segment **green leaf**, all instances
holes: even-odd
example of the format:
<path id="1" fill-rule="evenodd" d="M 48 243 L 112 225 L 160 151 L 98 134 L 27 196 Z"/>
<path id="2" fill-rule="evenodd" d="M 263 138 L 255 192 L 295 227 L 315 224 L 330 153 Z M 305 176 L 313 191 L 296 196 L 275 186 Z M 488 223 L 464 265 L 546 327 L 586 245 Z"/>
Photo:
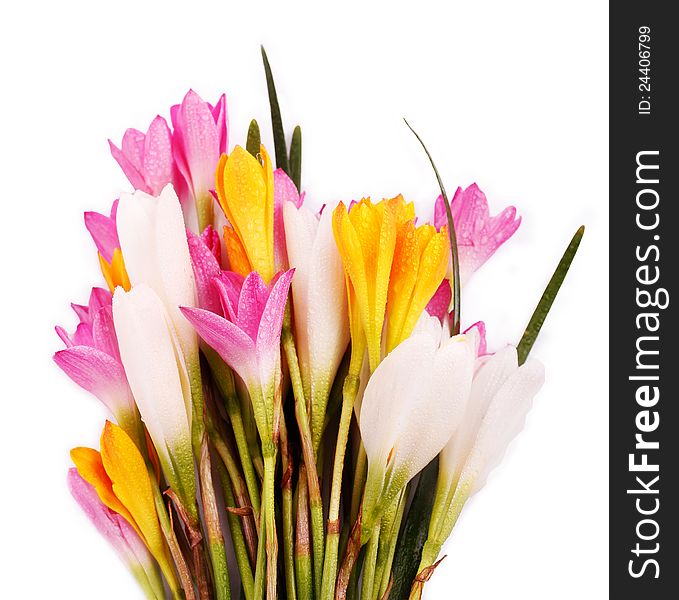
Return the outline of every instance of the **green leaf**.
<path id="1" fill-rule="evenodd" d="M 445 206 L 447 219 L 453 269 L 453 313 L 452 334 L 455 335 L 460 332 L 460 308 L 461 302 L 460 289 L 459 263 L 456 233 L 449 201 L 448 197 L 438 170 L 429 151 L 420 137 L 410 125 L 406 119 L 403 120 L 421 144 L 430 162 L 435 174 Z"/>
<path id="2" fill-rule="evenodd" d="M 260 152 L 261 138 L 259 126 L 256 120 L 252 119 L 250 123 L 247 135 L 246 146 L 247 151 L 252 155 L 257 158 Z"/>
<path id="3" fill-rule="evenodd" d="M 397 543 L 393 567 L 393 586 L 389 598 L 393 600 L 408 600 L 411 586 L 416 576 L 422 553 L 423 547 L 428 535 L 428 529 L 432 511 L 438 475 L 438 456 L 421 471 L 421 473 L 406 520 Z"/>
<path id="4" fill-rule="evenodd" d="M 265 73 L 270 107 L 276 162 L 276 166 L 283 169 L 290 177 L 290 172 L 284 130 L 274 81 L 271 69 L 266 52 L 262 45 L 261 50 Z"/>
<path id="5" fill-rule="evenodd" d="M 541 297 L 517 347 L 518 359 L 519 364 L 523 364 L 527 358 L 534 344 L 569 269 L 576 254 L 585 230 L 584 224 L 575 233 L 564 253 Z"/>
<path id="6" fill-rule="evenodd" d="M 290 176 L 297 188 L 298 192 L 301 192 L 301 175 L 302 153 L 302 138 L 300 125 L 299 125 L 294 128 L 290 149 L 289 159 L 290 167 Z"/>

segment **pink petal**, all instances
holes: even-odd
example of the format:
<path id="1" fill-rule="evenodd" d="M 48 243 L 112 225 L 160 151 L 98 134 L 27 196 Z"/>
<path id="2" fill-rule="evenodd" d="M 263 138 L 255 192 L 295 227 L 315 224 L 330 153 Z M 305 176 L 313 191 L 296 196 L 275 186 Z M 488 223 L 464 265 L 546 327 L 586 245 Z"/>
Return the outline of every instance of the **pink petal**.
<path id="1" fill-rule="evenodd" d="M 213 115 L 216 125 L 219 138 L 219 151 L 220 155 L 226 153 L 228 149 L 228 113 L 225 94 L 222 94 L 217 103 L 214 107 L 208 104 Z"/>
<path id="2" fill-rule="evenodd" d="M 93 347 L 78 345 L 54 353 L 54 362 L 78 385 L 98 398 L 114 415 L 118 413 L 120 409 L 130 409 L 131 397 L 123 369 L 121 364 L 109 355 Z"/>
<path id="3" fill-rule="evenodd" d="M 125 175 L 128 179 L 133 188 L 143 191 L 146 193 L 151 193 L 150 189 L 145 182 L 142 174 L 126 156 L 123 151 L 118 148 L 109 139 L 109 145 L 111 154 L 118 163 Z"/>
<path id="4" fill-rule="evenodd" d="M 427 305 L 426 310 L 429 315 L 437 317 L 442 324 L 448 312 L 452 296 L 452 292 L 450 282 L 445 278 Z"/>
<path id="5" fill-rule="evenodd" d="M 208 225 L 200 236 L 204 244 L 210 249 L 216 260 L 218 265 L 221 265 L 221 242 L 220 237 L 216 230 L 210 225 Z"/>
<path id="6" fill-rule="evenodd" d="M 78 324 L 74 333 L 71 338 L 74 345 L 94 346 L 92 328 L 92 323 L 88 320 L 89 321 L 84 321 Z"/>
<path id="7" fill-rule="evenodd" d="M 273 286 L 270 293 L 262 315 L 257 334 L 257 350 L 259 351 L 279 344 L 282 325 L 286 303 L 291 282 L 294 275 L 295 269 L 291 269 L 283 273 L 279 273 L 272 282 Z"/>
<path id="8" fill-rule="evenodd" d="M 85 225 L 91 236 L 100 254 L 110 263 L 112 259 L 114 250 L 120 247 L 120 243 L 118 238 L 115 221 L 110 217 L 101 214 L 96 212 L 85 212 L 84 217 Z"/>
<path id="9" fill-rule="evenodd" d="M 93 486 L 85 481 L 79 474 L 76 468 L 71 468 L 68 472 L 67 481 L 69 489 L 73 497 L 86 515 L 104 538 L 113 546 L 124 562 L 132 565 L 142 560 L 147 564 L 151 564 L 150 554 L 136 532 L 126 520 L 103 504 Z"/>
<path id="10" fill-rule="evenodd" d="M 232 322 L 236 322 L 238 318 L 238 305 L 242 287 L 245 279 L 238 273 L 227 271 L 223 271 L 218 277 L 213 278 L 212 282 L 219 295 L 223 312 Z"/>
<path id="11" fill-rule="evenodd" d="M 67 348 L 68 348 L 74 345 L 69 335 L 63 327 L 59 326 L 55 326 L 55 330 L 60 339 L 61 339 Z"/>
<path id="12" fill-rule="evenodd" d="M 235 322 L 242 330 L 246 332 L 253 341 L 257 339 L 260 322 L 263 317 L 269 296 L 269 290 L 259 274 L 253 270 L 244 280 L 238 302 L 237 317 Z"/>
<path id="13" fill-rule="evenodd" d="M 121 361 L 117 337 L 114 326 L 112 305 L 100 307 L 94 317 L 92 325 L 92 335 L 94 347 L 112 357 L 120 363 Z"/>
<path id="14" fill-rule="evenodd" d="M 171 133 L 166 121 L 163 117 L 157 116 L 150 125 L 145 139 L 143 150 L 143 165 L 141 171 L 152 195 L 157 196 L 167 184 L 173 182 L 173 172 L 174 166 L 172 152 L 172 142 Z"/>
<path id="15" fill-rule="evenodd" d="M 219 354 L 224 361 L 239 374 L 241 378 L 247 382 L 251 380 L 253 372 L 256 372 L 256 361 L 255 346 L 253 340 L 233 323 L 214 313 L 206 310 L 186 307 L 181 307 L 181 311 L 202 339 Z"/>
<path id="16" fill-rule="evenodd" d="M 194 91 L 190 90 L 177 110 L 173 112 L 173 123 L 174 127 L 173 142 L 173 154 L 180 172 L 196 197 L 206 193 L 214 187 L 214 175 L 219 157 L 220 142 L 215 121 L 209 106 Z"/>
<path id="17" fill-rule="evenodd" d="M 122 142 L 122 152 L 138 172 L 142 173 L 144 167 L 143 163 L 145 139 L 145 134 L 133 128 L 130 128 L 125 131 Z"/>
<path id="18" fill-rule="evenodd" d="M 219 264 L 212 251 L 206 244 L 203 235 L 199 236 L 187 229 L 187 240 L 195 279 L 198 298 L 198 303 L 200 307 L 219 314 L 221 310 L 220 300 L 218 292 L 212 283 L 212 279 L 219 276 L 221 269 Z"/>

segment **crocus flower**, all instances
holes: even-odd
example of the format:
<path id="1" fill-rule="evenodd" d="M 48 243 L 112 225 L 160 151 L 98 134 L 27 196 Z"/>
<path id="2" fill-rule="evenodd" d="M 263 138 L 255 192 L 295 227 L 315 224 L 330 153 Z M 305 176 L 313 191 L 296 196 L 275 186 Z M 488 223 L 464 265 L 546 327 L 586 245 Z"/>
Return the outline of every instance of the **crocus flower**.
<path id="1" fill-rule="evenodd" d="M 427 224 L 417 227 L 413 220 L 407 220 L 399 228 L 389 283 L 387 307 L 386 352 L 390 351 L 411 334 L 415 325 L 444 278 L 450 257 L 447 228 L 443 227 L 439 233 L 433 226 Z"/>
<path id="2" fill-rule="evenodd" d="M 487 198 L 475 183 L 463 190 L 459 187 L 452 198 L 450 206 L 456 233 L 460 268 L 460 280 L 465 283 L 473 273 L 489 259 L 502 244 L 510 238 L 519 227 L 521 219 L 516 217 L 516 207 L 509 206 L 496 216 L 490 217 Z M 435 225 L 438 229 L 447 224 L 445 205 L 442 196 L 438 196 L 435 207 Z"/>
<path id="3" fill-rule="evenodd" d="M 172 106 L 171 117 L 174 130 L 172 137 L 172 155 L 180 175 L 178 186 L 178 192 L 184 204 L 189 203 L 195 205 L 198 218 L 198 227 L 200 232 L 213 221 L 213 207 L 214 201 L 211 192 L 214 188 L 214 175 L 220 156 L 227 151 L 228 131 L 226 97 L 222 95 L 215 106 L 203 101 L 196 92 L 190 89 L 180 105 Z"/>
<path id="4" fill-rule="evenodd" d="M 501 460 L 509 444 L 522 428 L 533 399 L 544 382 L 544 368 L 539 361 L 531 358 L 519 367 L 516 348 L 508 346 L 491 356 L 480 357 L 476 362 L 475 372 L 469 398 L 459 427 L 441 452 L 435 505 L 430 525 L 428 538 L 424 548 L 420 570 L 433 564 L 443 543 L 450 533 L 466 501 L 483 486 L 490 472 Z"/>
<path id="5" fill-rule="evenodd" d="M 140 191 L 122 194 L 117 213 L 117 229 L 126 266 L 132 286 L 144 283 L 151 287 L 162 301 L 169 316 L 188 366 L 196 365 L 198 361 L 198 350 L 196 334 L 180 313 L 178 306 L 195 306 L 196 292 L 191 260 L 186 235 L 186 230 L 179 200 L 172 187 L 167 185 L 156 198 Z"/>
<path id="6" fill-rule="evenodd" d="M 172 154 L 172 136 L 166 121 L 163 117 L 157 116 L 150 125 L 146 134 L 135 129 L 127 129 L 123 137 L 121 148 L 116 147 L 109 139 L 110 152 L 134 188 L 151 195 L 158 195 L 167 184 L 175 182 L 174 162 Z"/>
<path id="7" fill-rule="evenodd" d="M 216 181 L 216 190 L 220 204 L 231 226 L 225 228 L 226 247 L 232 270 L 246 276 L 251 271 L 258 271 L 266 284 L 270 281 L 275 272 L 274 249 L 274 177 L 270 158 L 263 145 L 260 149 L 262 164 L 246 150 L 237 145 L 230 155 L 222 154 L 217 168 Z"/>
<path id="8" fill-rule="evenodd" d="M 433 317 L 428 317 L 414 333 L 387 355 L 374 372 L 367 384 L 361 409 L 360 429 L 368 460 L 368 472 L 363 502 L 362 542 L 370 536 L 373 526 L 407 483 L 439 453 L 451 437 L 461 419 L 470 390 L 479 337 L 474 331 L 441 340 L 442 330 L 440 323 Z"/>
<path id="9" fill-rule="evenodd" d="M 119 427 L 107 420 L 100 441 L 101 453 L 92 449 L 76 448 L 70 453 L 81 478 L 93 487 L 102 503 L 110 509 L 123 517 L 140 537 L 159 565 L 174 595 L 178 593 L 179 587 L 172 560 L 161 529 L 153 497 L 152 483 L 145 462 L 138 449 L 128 435 Z"/>
<path id="10" fill-rule="evenodd" d="M 189 377 L 183 354 L 169 314 L 157 294 L 147 284 L 138 284 L 129 293 L 117 289 L 113 299 L 113 314 L 120 347 L 120 356 L 140 413 L 155 447 L 166 479 L 187 507 L 193 506 L 196 493 L 195 477 L 191 443 L 191 420 L 192 410 Z"/>
<path id="11" fill-rule="evenodd" d="M 280 366 L 280 336 L 287 297 L 294 269 L 276 275 L 268 287 L 258 272 L 252 272 L 243 280 L 230 274 L 225 274 L 213 280 L 217 288 L 226 318 L 207 310 L 182 306 L 182 311 L 204 341 L 218 353 L 221 357 L 244 381 L 250 393 L 260 434 L 271 434 L 273 421 L 273 400 L 278 370 Z"/>
<path id="12" fill-rule="evenodd" d="M 305 393 L 311 404 L 311 427 L 315 451 L 320 442 L 327 404 L 331 387 L 349 340 L 349 333 L 346 290 L 342 261 L 333 237 L 331 212 L 324 210 L 320 218 L 306 206 L 298 206 L 293 202 L 285 202 L 283 209 L 288 259 L 295 272 L 292 288 L 296 341 Z"/>
<path id="13" fill-rule="evenodd" d="M 99 498 L 95 489 L 80 476 L 76 468 L 71 468 L 68 472 L 67 481 L 69 489 L 73 497 L 86 515 L 102 536 L 108 541 L 139 583 L 149 599 L 162 600 L 165 596 L 163 585 L 156 568 L 154 559 L 139 535 L 126 519 L 106 506 Z"/>
<path id="14" fill-rule="evenodd" d="M 388 293 L 390 273 L 394 256 L 398 225 L 413 217 L 413 204 L 407 204 L 401 196 L 375 204 L 366 198 L 352 205 L 349 211 L 341 201 L 333 212 L 333 228 L 335 240 L 344 265 L 352 330 L 352 342 L 356 345 L 359 341 L 354 333 L 360 326 L 366 341 L 371 372 L 379 365 L 381 355 L 381 340 Z"/>
<path id="15" fill-rule="evenodd" d="M 133 397 L 120 358 L 117 339 L 113 323 L 110 292 L 99 288 L 93 288 L 88 306 L 72 305 L 81 320 L 74 334 L 70 335 L 61 327 L 56 328 L 57 333 L 67 347 L 55 353 L 53 358 L 57 365 L 78 385 L 95 396 L 106 406 L 117 421 L 131 436 L 139 442 L 139 421 Z"/>

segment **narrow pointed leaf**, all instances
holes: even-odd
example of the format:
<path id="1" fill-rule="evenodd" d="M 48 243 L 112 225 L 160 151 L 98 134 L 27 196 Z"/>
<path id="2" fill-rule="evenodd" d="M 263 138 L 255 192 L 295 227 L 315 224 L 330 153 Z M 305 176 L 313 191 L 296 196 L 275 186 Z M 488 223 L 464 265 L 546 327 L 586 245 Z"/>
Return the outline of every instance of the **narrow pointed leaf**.
<path id="1" fill-rule="evenodd" d="M 246 143 L 246 147 L 247 151 L 255 157 L 257 157 L 260 151 L 261 140 L 260 129 L 258 124 L 256 120 L 252 119 L 248 130 Z"/>
<path id="2" fill-rule="evenodd" d="M 536 340 L 538 335 L 572 263 L 584 234 L 585 228 L 583 224 L 575 233 L 564 253 L 541 297 L 517 347 L 519 365 L 524 364 Z"/>
<path id="3" fill-rule="evenodd" d="M 405 123 L 415 136 L 421 145 L 430 161 L 436 177 L 445 206 L 447 219 L 453 269 L 453 313 L 452 334 L 455 335 L 460 332 L 460 278 L 459 261 L 457 243 L 455 228 L 449 201 L 445 188 L 437 168 L 430 153 L 421 138 L 410 125 L 406 119 L 404 119 Z"/>
<path id="4" fill-rule="evenodd" d="M 276 166 L 283 169 L 290 177 L 290 171 L 287 153 L 284 130 L 273 76 L 266 52 L 262 45 L 261 49 L 266 78 L 270 107 L 276 162 Z"/>
<path id="5" fill-rule="evenodd" d="M 302 136 L 300 127 L 299 125 L 294 128 L 290 149 L 289 159 L 290 167 L 290 176 L 296 186 L 298 191 L 301 191 L 301 177 L 302 155 Z"/>

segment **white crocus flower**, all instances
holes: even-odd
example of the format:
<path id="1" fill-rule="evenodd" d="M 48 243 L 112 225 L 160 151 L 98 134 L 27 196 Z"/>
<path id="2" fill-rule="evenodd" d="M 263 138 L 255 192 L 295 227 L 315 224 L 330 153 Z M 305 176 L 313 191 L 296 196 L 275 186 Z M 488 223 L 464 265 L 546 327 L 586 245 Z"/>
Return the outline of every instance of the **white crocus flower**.
<path id="1" fill-rule="evenodd" d="M 171 317 L 157 294 L 147 284 L 138 284 L 129 293 L 117 287 L 113 300 L 113 314 L 122 363 L 139 411 L 155 447 L 164 473 L 169 484 L 184 502 L 193 502 L 196 492 L 189 417 L 190 412 L 191 394 L 187 369 Z"/>
<path id="2" fill-rule="evenodd" d="M 363 503 L 362 542 L 368 538 L 374 524 L 406 484 L 440 452 L 456 429 L 462 417 L 470 390 L 479 339 L 476 331 L 441 340 L 441 327 L 436 318 L 430 318 L 426 327 L 420 328 L 398 346 L 380 363 L 367 384 L 361 410 L 360 429 L 368 460 L 368 473 Z"/>
<path id="3" fill-rule="evenodd" d="M 532 405 L 532 400 L 544 383 L 544 367 L 538 360 L 530 359 L 519 367 L 516 348 L 508 346 L 491 356 L 479 358 L 464 416 L 458 429 L 441 453 L 435 505 L 430 523 L 429 534 L 423 552 L 420 570 L 433 564 L 443 543 L 452 530 L 465 502 L 483 486 L 490 472 L 501 460 L 509 444 L 523 428 L 526 416 Z"/>
<path id="4" fill-rule="evenodd" d="M 296 269 L 292 285 L 296 339 L 305 394 L 310 401 L 311 409 L 311 426 L 315 451 L 320 442 L 328 399 L 333 381 L 349 341 L 349 332 L 344 268 L 333 236 L 331 211 L 325 210 L 320 217 L 303 204 L 298 209 L 293 202 L 286 201 L 284 205 L 283 212 L 288 259 L 290 266 Z"/>
<path id="5" fill-rule="evenodd" d="M 121 194 L 117 212 L 117 229 L 126 269 L 133 287 L 142 284 L 149 285 L 160 299 L 168 314 L 186 364 L 195 394 L 200 392 L 198 342 L 196 332 L 179 310 L 180 306 L 196 307 L 196 290 L 181 205 L 172 185 L 168 184 L 156 198 L 140 191 Z M 192 416 L 190 405 L 187 415 L 190 424 Z"/>

